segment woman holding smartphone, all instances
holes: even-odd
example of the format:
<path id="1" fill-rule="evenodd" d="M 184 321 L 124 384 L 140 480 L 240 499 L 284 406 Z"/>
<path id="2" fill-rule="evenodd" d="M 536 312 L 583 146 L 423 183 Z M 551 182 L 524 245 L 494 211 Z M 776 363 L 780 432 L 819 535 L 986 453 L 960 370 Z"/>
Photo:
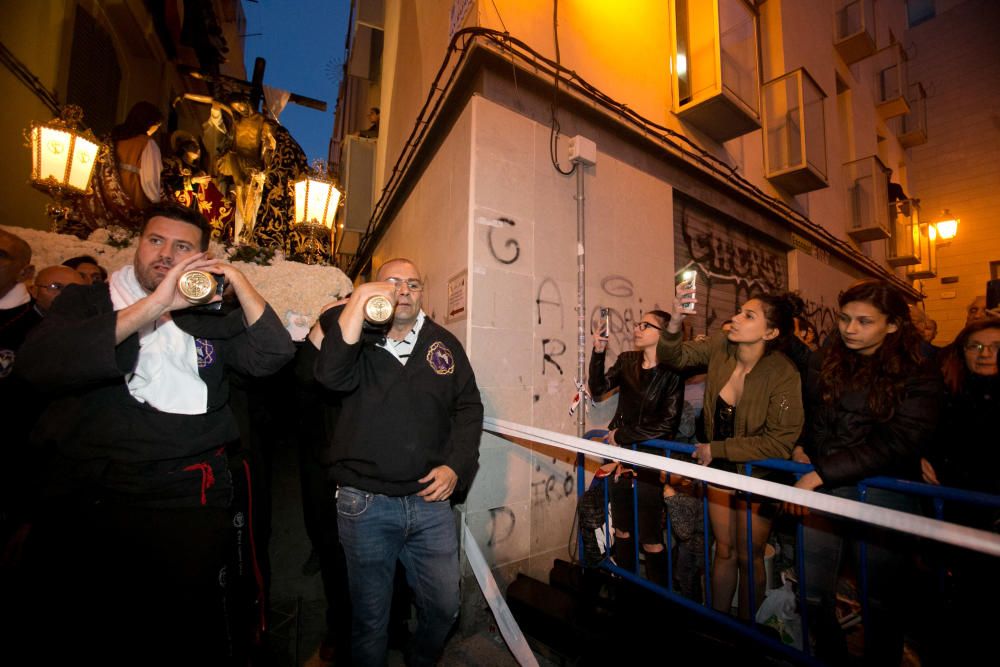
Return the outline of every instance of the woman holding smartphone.
<path id="1" fill-rule="evenodd" d="M 733 318 L 729 332 L 713 334 L 708 340 L 681 342 L 682 320 L 696 308 L 695 290 L 682 282 L 678 287 L 671 318 L 658 343 L 657 357 L 675 369 L 707 365 L 704 407 L 706 442 L 697 444 L 694 456 L 700 464 L 737 472 L 737 463 L 770 458 L 788 458 L 803 425 L 800 376 L 794 364 L 780 351 L 794 336 L 794 317 L 800 313 L 803 303 L 794 295 L 761 295 L 746 301 Z M 723 487 L 708 485 L 709 515 L 716 546 L 711 578 L 713 608 L 729 613 L 738 580 L 740 584 L 739 617 L 751 618 L 748 583 L 752 571 L 756 601 L 761 601 L 765 592 L 763 553 L 779 506 Z M 752 563 L 746 539 L 748 503 L 751 509 Z M 754 476 L 764 476 L 766 471 L 755 467 Z"/>
<path id="2" fill-rule="evenodd" d="M 618 409 L 610 423 L 606 441 L 612 445 L 627 446 L 653 439 L 675 440 L 683 408 L 684 383 L 681 377 L 657 362 L 656 347 L 660 332 L 670 320 L 669 313 L 655 310 L 646 313 L 633 327 L 633 350 L 621 352 L 610 369 L 605 372 L 605 358 L 609 331 L 605 330 L 594 333 L 594 348 L 590 363 L 588 383 L 592 395 L 598 397 L 617 387 L 619 391 Z M 647 579 L 664 587 L 668 586 L 668 563 L 664 545 L 662 484 L 659 469 L 638 468 L 615 473 L 610 489 L 612 515 L 615 537 L 614 555 L 616 563 L 624 569 L 636 571 L 634 526 L 638 523 L 638 538 L 645 556 Z M 633 515 L 633 483 L 638 497 L 638 522 Z M 664 450 L 638 446 L 639 451 L 662 455 Z"/>

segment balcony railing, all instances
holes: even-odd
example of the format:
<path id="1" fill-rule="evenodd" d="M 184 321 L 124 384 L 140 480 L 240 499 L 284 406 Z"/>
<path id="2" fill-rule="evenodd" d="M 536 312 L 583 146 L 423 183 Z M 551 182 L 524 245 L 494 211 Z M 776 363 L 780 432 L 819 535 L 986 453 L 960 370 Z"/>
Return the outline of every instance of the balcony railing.
<path id="1" fill-rule="evenodd" d="M 908 113 L 910 109 L 906 97 L 907 85 L 905 53 L 899 43 L 894 43 L 876 53 L 873 57 L 874 72 L 873 93 L 877 111 L 883 119 L 887 119 Z"/>
<path id="2" fill-rule="evenodd" d="M 936 229 L 932 224 L 922 223 L 918 227 L 918 232 L 916 239 L 919 245 L 921 261 L 907 267 L 906 276 L 911 280 L 935 278 L 937 274 L 937 252 Z"/>
<path id="3" fill-rule="evenodd" d="M 803 67 L 763 84 L 763 99 L 766 178 L 777 186 L 792 194 L 797 194 L 827 187 L 824 100 L 826 95 Z"/>
<path id="4" fill-rule="evenodd" d="M 886 262 L 894 267 L 915 265 L 921 262 L 920 226 L 919 213 L 920 208 L 918 199 L 906 199 L 891 202 L 888 206 L 888 210 L 891 223 L 891 237 L 887 239 L 886 254 Z"/>
<path id="5" fill-rule="evenodd" d="M 846 64 L 852 64 L 871 56 L 875 51 L 876 44 L 875 37 L 875 27 L 874 0 L 837 0 L 834 18 L 835 23 L 834 40 L 834 46 Z"/>
<path id="6" fill-rule="evenodd" d="M 671 31 L 673 41 L 672 62 L 673 110 L 677 116 L 719 142 L 729 140 L 760 128 L 757 44 L 757 16 L 743 0 L 673 0 Z"/>
<path id="7" fill-rule="evenodd" d="M 847 233 L 855 241 L 862 242 L 884 239 L 890 237 L 890 223 L 888 201 L 888 182 L 890 170 L 874 155 L 844 164 L 851 211 L 851 216 Z"/>
<path id="8" fill-rule="evenodd" d="M 902 147 L 908 148 L 926 143 L 928 139 L 926 109 L 926 94 L 921 83 L 913 83 L 908 86 L 907 101 L 909 111 L 900 117 L 900 128 L 898 139 Z"/>

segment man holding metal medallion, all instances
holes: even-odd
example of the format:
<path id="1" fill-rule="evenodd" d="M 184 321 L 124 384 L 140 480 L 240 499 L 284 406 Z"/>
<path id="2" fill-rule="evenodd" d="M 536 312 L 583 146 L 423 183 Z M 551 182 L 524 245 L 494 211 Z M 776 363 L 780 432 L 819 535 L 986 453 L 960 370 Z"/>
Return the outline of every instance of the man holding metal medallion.
<path id="1" fill-rule="evenodd" d="M 101 664 L 223 664 L 230 651 L 224 591 L 233 484 L 225 448 L 240 437 L 229 403 L 228 371 L 257 376 L 273 374 L 294 356 L 295 348 L 277 315 L 238 269 L 205 253 L 212 228 L 202 214 L 172 203 L 148 207 L 133 262 L 112 274 L 108 284 L 67 287 L 23 346 L 18 370 L 51 399 L 31 438 L 40 458 L 41 508 L 30 538 L 27 565 L 37 575 L 40 627 L 59 627 L 61 643 L 76 661 L 99 657 Z M 217 313 L 223 283 L 231 289 L 237 305 Z"/>
<path id="2" fill-rule="evenodd" d="M 402 561 L 418 607 L 418 626 L 408 653 L 408 665 L 434 665 L 459 610 L 458 536 L 450 501 L 456 493 L 468 490 L 477 468 L 483 408 L 472 368 L 458 339 L 429 318 L 421 308 L 424 285 L 417 267 L 408 259 L 392 259 L 381 266 L 376 281 L 359 285 L 345 306 L 329 309 L 320 318 L 325 335 L 315 368 L 316 379 L 330 390 L 344 392 L 341 412 L 332 441 L 332 477 L 337 486 L 338 528 L 347 563 L 353 612 L 352 658 L 356 665 L 385 665 L 388 637 L 387 628 L 396 560 Z"/>

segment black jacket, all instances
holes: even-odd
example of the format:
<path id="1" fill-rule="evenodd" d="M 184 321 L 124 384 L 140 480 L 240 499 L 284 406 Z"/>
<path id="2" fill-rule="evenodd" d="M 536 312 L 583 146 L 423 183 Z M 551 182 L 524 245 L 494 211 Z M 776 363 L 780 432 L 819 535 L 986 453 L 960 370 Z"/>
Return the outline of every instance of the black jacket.
<path id="1" fill-rule="evenodd" d="M 207 412 L 193 415 L 164 413 L 132 397 L 125 382 L 138 360 L 140 345 L 137 332 L 115 345 L 116 316 L 107 285 L 83 286 L 70 285 L 21 348 L 17 370 L 51 400 L 33 432 L 32 441 L 45 458 L 46 496 L 85 495 L 146 507 L 226 506 L 231 494 L 226 456 L 222 448 L 240 436 L 230 407 L 227 371 L 231 369 L 257 377 L 277 372 L 294 355 L 295 347 L 270 305 L 254 324 L 247 328 L 241 308 L 226 315 L 203 314 L 193 309 L 172 313 L 177 327 L 196 338 L 199 348 L 199 374 L 208 391 Z"/>
<path id="2" fill-rule="evenodd" d="M 616 429 L 615 441 L 622 446 L 653 439 L 675 439 L 683 409 L 684 383 L 680 376 L 672 371 L 664 364 L 658 364 L 654 370 L 654 376 L 644 390 L 641 385 L 641 377 L 643 354 L 638 351 L 622 352 L 609 370 L 605 372 L 605 353 L 594 351 L 591 357 L 588 382 L 592 396 L 596 398 L 615 388 L 619 388 L 619 401 L 616 413 L 609 425 L 609 429 Z"/>
<path id="3" fill-rule="evenodd" d="M 376 346 L 377 338 L 364 333 L 360 341 L 352 345 L 344 343 L 338 320 L 342 308 L 331 308 L 319 318 L 325 335 L 315 367 L 316 379 L 328 389 L 342 392 L 341 412 L 333 435 L 331 476 L 337 483 L 376 493 L 393 496 L 412 495 L 427 485 L 418 481 L 438 465 L 448 465 L 458 476 L 457 490 L 468 490 L 478 466 L 478 453 L 483 421 L 483 407 L 471 365 L 459 341 L 452 334 L 426 317 L 407 363 L 403 365 L 388 351 Z"/>
<path id="4" fill-rule="evenodd" d="M 828 405 L 823 402 L 819 383 L 824 350 L 819 350 L 811 357 L 807 385 L 807 422 L 802 444 L 805 451 L 827 488 L 852 484 L 868 477 L 884 475 L 904 479 L 921 480 L 920 458 L 934 436 L 940 413 L 943 386 L 936 369 L 927 363 L 911 374 L 904 382 L 902 400 L 888 419 L 879 421 L 868 409 L 868 389 L 845 391 L 836 404 Z"/>

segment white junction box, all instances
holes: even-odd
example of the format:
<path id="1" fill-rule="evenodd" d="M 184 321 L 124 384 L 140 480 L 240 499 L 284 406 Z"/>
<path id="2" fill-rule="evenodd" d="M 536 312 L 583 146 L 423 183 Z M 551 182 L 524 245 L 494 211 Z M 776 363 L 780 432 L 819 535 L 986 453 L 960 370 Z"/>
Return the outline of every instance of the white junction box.
<path id="1" fill-rule="evenodd" d="M 580 135 L 576 135 L 569 140 L 568 147 L 568 156 L 570 161 L 586 165 L 595 165 L 597 157 L 596 143 Z"/>

